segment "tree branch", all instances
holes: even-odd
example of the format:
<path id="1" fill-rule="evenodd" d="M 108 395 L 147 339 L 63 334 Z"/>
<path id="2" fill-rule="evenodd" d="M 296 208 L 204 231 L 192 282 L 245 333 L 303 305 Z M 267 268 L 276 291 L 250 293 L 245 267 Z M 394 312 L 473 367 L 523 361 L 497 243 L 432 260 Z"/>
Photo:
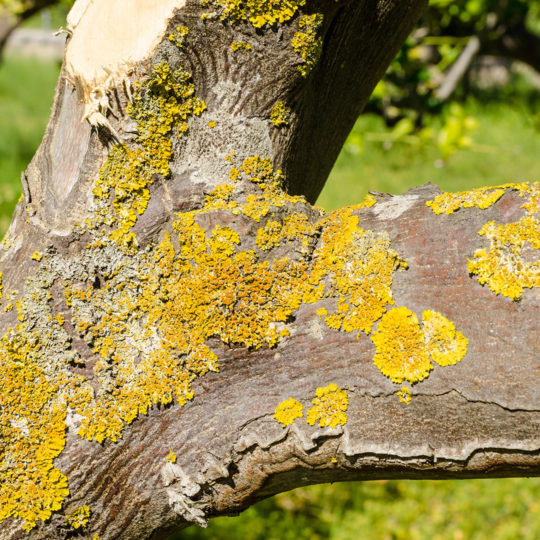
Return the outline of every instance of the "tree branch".
<path id="1" fill-rule="evenodd" d="M 424 2 L 324 2 L 293 14 L 265 9 L 226 14 L 221 3 L 165 2 L 152 11 L 132 0 L 78 2 L 68 21 L 73 29 L 49 124 L 41 146 L 24 176 L 25 192 L 4 243 L 0 367 L 5 387 L 1 395 L 0 528 L 3 538 L 67 538 L 79 532 L 103 539 L 160 538 L 170 531 L 236 511 L 280 491 L 315 482 L 392 477 L 433 478 L 538 474 L 540 405 L 535 379 L 538 369 L 538 184 L 522 184 L 439 198 L 435 186 L 424 186 L 399 197 L 379 196 L 328 215 L 283 188 L 315 195 L 323 175 L 304 162 L 308 157 L 323 169 L 333 163 L 335 139 L 345 135 L 345 127 L 329 127 L 332 120 L 350 125 L 395 45 L 378 27 L 406 35 Z M 337 66 L 348 60 L 359 29 L 345 24 L 345 11 L 374 42 L 363 44 L 372 72 L 358 81 L 357 104 Z M 306 103 L 333 114 L 320 116 L 329 151 L 305 154 L 313 124 Z M 329 100 L 338 87 L 346 94 L 347 120 Z M 322 55 L 310 47 L 324 37 Z M 128 34 L 138 45 L 125 48 Z M 309 171 L 309 182 L 297 172 Z"/>

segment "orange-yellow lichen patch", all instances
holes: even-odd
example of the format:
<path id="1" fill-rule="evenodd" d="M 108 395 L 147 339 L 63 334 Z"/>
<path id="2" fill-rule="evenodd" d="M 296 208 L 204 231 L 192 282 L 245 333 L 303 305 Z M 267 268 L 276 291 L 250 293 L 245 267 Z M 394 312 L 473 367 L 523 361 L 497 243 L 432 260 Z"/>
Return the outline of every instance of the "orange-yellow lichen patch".
<path id="1" fill-rule="evenodd" d="M 445 192 L 427 203 L 437 215 L 444 212 L 449 214 L 461 207 L 471 207 L 486 208 L 498 200 L 507 189 L 517 191 L 520 197 L 529 197 L 521 206 L 527 213 L 518 222 L 503 224 L 496 224 L 492 221 L 485 224 L 477 234 L 487 237 L 490 241 L 489 249 L 482 248 L 476 251 L 473 259 L 468 261 L 467 268 L 470 274 L 475 275 L 482 285 L 486 284 L 492 291 L 515 300 L 521 298 L 524 288 L 540 287 L 540 263 L 536 253 L 540 248 L 540 222 L 537 216 L 540 209 L 540 183 L 511 183 L 491 188 L 487 187 L 472 191 L 453 194 Z"/>
<path id="2" fill-rule="evenodd" d="M 432 208 L 433 212 L 437 214 L 450 214 L 461 208 L 470 208 L 475 207 L 481 209 L 485 209 L 489 207 L 501 198 L 505 191 L 505 189 L 508 185 L 503 186 L 479 188 L 474 190 L 452 193 L 447 192 L 436 196 L 434 200 L 426 202 L 426 205 Z"/>
<path id="3" fill-rule="evenodd" d="M 86 527 L 91 513 L 90 509 L 87 504 L 76 509 L 72 512 L 66 516 L 66 525 L 74 529 L 84 528 Z"/>
<path id="4" fill-rule="evenodd" d="M 199 210 L 179 215 L 173 225 L 175 237 L 165 234 L 162 241 L 148 257 L 139 256 L 140 267 L 127 284 L 121 274 L 107 276 L 107 283 L 100 288 L 66 288 L 73 308 L 72 321 L 80 335 L 91 344 L 101 357 L 93 371 L 101 385 L 93 400 L 80 404 L 76 412 L 82 416 L 80 435 L 99 442 L 107 438 L 118 439 L 124 426 L 153 405 L 173 401 L 182 404 L 193 397 L 189 383 L 210 370 L 217 371 L 217 357 L 205 343 L 208 338 L 217 336 L 225 343 L 235 342 L 248 347 L 274 346 L 281 339 L 275 323 L 287 321 L 309 291 L 306 262 L 283 259 L 261 262 L 254 251 L 239 249 L 240 237 L 231 227 L 216 227 L 209 236 L 195 221 Z M 136 364 L 137 348 L 145 353 Z M 89 316 L 95 320 L 89 325 Z"/>
<path id="5" fill-rule="evenodd" d="M 170 171 L 169 162 L 172 156 L 172 140 L 173 130 L 179 136 L 188 130 L 187 120 L 191 115 L 199 116 L 206 109 L 203 101 L 194 96 L 194 86 L 190 81 L 190 75 L 182 70 L 172 71 L 168 64 L 163 62 L 154 67 L 151 77 L 140 86 L 126 112 L 137 122 L 139 132 L 138 147 L 132 148 L 124 144 L 117 144 L 109 154 L 93 187 L 93 193 L 98 208 L 93 217 L 87 224 L 95 228 L 103 225 L 114 227 L 109 237 L 125 246 L 133 245 L 136 236 L 130 230 L 137 220 L 137 216 L 146 210 L 150 196 L 149 187 L 155 174 L 168 176 Z M 108 199 L 113 196 L 113 212 L 109 211 Z"/>
<path id="6" fill-rule="evenodd" d="M 39 250 L 35 250 L 37 251 L 34 251 L 31 257 L 32 260 L 38 261 L 38 262 L 42 260 L 43 256 L 43 255 Z"/>
<path id="7" fill-rule="evenodd" d="M 270 118 L 275 127 L 280 127 L 287 126 L 289 123 L 291 110 L 286 107 L 282 101 L 275 102 L 275 104 L 270 113 Z"/>
<path id="8" fill-rule="evenodd" d="M 298 212 L 294 212 L 284 218 L 282 222 L 271 220 L 263 227 L 258 230 L 256 240 L 258 247 L 263 250 L 270 250 L 278 246 L 284 241 L 291 243 L 299 241 L 298 251 L 304 252 L 309 248 L 310 242 L 316 231 L 315 227 L 308 219 L 306 215 Z"/>
<path id="9" fill-rule="evenodd" d="M 221 20 L 227 20 L 232 23 L 243 20 L 248 20 L 254 27 L 259 28 L 267 25 L 272 25 L 285 22 L 291 19 L 300 7 L 305 5 L 306 0 L 202 0 L 202 5 L 205 6 L 211 5 L 219 11 Z"/>
<path id="10" fill-rule="evenodd" d="M 433 367 L 431 360 L 443 366 L 453 365 L 460 361 L 464 356 L 467 350 L 467 340 L 460 332 L 456 332 L 454 324 L 438 312 L 427 311 L 423 312 L 423 330 L 415 313 L 404 307 L 397 307 L 388 312 L 383 316 L 371 338 L 376 347 L 374 362 L 378 369 L 395 383 L 401 383 L 405 380 L 412 384 L 419 382 L 428 377 Z"/>
<path id="11" fill-rule="evenodd" d="M 177 458 L 175 453 L 171 450 L 170 451 L 167 457 L 166 456 L 166 461 L 172 463 L 176 463 Z"/>
<path id="12" fill-rule="evenodd" d="M 339 388 L 334 382 L 326 387 L 319 387 L 316 391 L 316 397 L 312 400 L 313 406 L 307 413 L 307 424 L 314 425 L 317 421 L 320 427 L 328 427 L 335 428 L 339 425 L 345 425 L 347 421 L 347 417 L 346 413 L 348 406 L 348 399 L 347 392 Z"/>
<path id="13" fill-rule="evenodd" d="M 252 46 L 248 43 L 243 41 L 234 41 L 231 45 L 231 49 L 235 52 L 239 51 L 240 50 L 250 51 L 252 50 Z"/>
<path id="14" fill-rule="evenodd" d="M 169 41 L 170 41 L 180 48 L 183 47 L 184 42 L 190 30 L 185 26 L 177 26 L 174 33 L 169 34 Z"/>
<path id="15" fill-rule="evenodd" d="M 309 15 L 305 15 L 300 18 L 298 24 L 301 31 L 296 32 L 291 42 L 294 51 L 301 56 L 304 63 L 297 68 L 305 78 L 317 63 L 322 52 L 322 37 L 318 36 L 318 31 L 322 25 L 323 21 L 323 15 L 319 13 Z"/>
<path id="16" fill-rule="evenodd" d="M 537 255 L 536 260 L 526 260 L 526 249 L 531 253 L 540 250 L 540 221 L 532 216 L 525 216 L 518 222 L 501 225 L 491 221 L 484 225 L 478 234 L 485 236 L 490 240 L 490 249 L 478 249 L 474 254 L 474 259 L 468 261 L 467 269 L 470 273 L 476 275 L 479 282 L 487 285 L 494 292 L 515 300 L 522 296 L 524 288 L 540 288 L 540 263 Z"/>
<path id="17" fill-rule="evenodd" d="M 41 343 L 39 337 L 28 331 L 24 325 L 18 325 L 17 331 L 8 332 L 3 336 L 0 349 L 0 370 L 3 382 L 3 390 L 0 395 L 0 521 L 10 516 L 25 519 L 24 530 L 31 530 L 38 520 L 48 520 L 52 512 L 60 509 L 64 498 L 69 494 L 67 479 L 59 470 L 53 467 L 53 461 L 65 446 L 65 407 L 62 399 L 57 393 L 62 379 L 50 377 L 40 365 Z"/>
<path id="18" fill-rule="evenodd" d="M 433 367 L 426 349 L 423 334 L 417 316 L 405 307 L 397 307 L 384 314 L 371 338 L 376 347 L 376 353 L 374 357 L 374 363 L 382 373 L 396 383 L 401 383 L 405 380 L 411 383 L 418 382 L 426 378 Z"/>
<path id="19" fill-rule="evenodd" d="M 400 390 L 397 393 L 400 402 L 404 403 L 407 405 L 409 405 L 411 401 L 411 394 L 410 389 L 406 386 L 402 386 Z"/>
<path id="20" fill-rule="evenodd" d="M 285 427 L 293 423 L 295 419 L 303 416 L 303 405 L 292 397 L 282 402 L 277 406 L 273 417 Z"/>
<path id="21" fill-rule="evenodd" d="M 455 324 L 439 313 L 429 310 L 422 313 L 424 338 L 427 350 L 432 360 L 442 366 L 446 366 L 453 365 L 461 361 L 467 350 L 468 341 L 463 334 L 455 329 Z"/>
<path id="22" fill-rule="evenodd" d="M 358 217 L 352 214 L 352 208 L 345 208 L 334 212 L 322 220 L 321 245 L 314 254 L 313 270 L 310 277 L 312 283 L 317 284 L 324 278 L 330 291 L 338 300 L 337 311 L 329 315 L 325 320 L 330 327 L 350 332 L 357 331 L 370 332 L 374 323 L 379 319 L 386 310 L 386 306 L 393 303 L 391 288 L 393 272 L 400 268 L 406 268 L 407 264 L 390 245 L 390 240 L 386 234 L 362 229 L 358 227 Z"/>

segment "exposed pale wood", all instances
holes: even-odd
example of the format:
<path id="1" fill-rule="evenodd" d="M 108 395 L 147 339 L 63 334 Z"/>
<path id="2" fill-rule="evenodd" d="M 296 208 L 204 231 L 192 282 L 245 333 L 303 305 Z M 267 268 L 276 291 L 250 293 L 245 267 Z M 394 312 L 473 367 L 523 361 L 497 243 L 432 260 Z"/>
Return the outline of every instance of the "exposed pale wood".
<path id="1" fill-rule="evenodd" d="M 68 27 L 74 33 L 66 49 L 66 64 L 69 75 L 80 82 L 85 88 L 94 89 L 112 84 L 111 77 L 117 78 L 117 82 L 128 75 L 131 68 L 149 57 L 162 39 L 168 23 L 174 12 L 185 5 L 186 0 L 78 0 L 70 12 L 67 21 Z"/>

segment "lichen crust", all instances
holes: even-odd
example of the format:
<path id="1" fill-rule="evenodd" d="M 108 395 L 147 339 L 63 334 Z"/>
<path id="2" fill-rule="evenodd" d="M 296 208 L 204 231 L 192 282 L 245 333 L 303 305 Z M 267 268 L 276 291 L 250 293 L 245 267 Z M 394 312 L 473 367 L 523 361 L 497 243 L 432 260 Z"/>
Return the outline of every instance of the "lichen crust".
<path id="1" fill-rule="evenodd" d="M 306 0 L 201 0 L 202 7 L 213 7 L 222 21 L 228 21 L 232 23 L 236 23 L 242 21 L 247 21 L 256 28 L 260 28 L 266 25 L 272 26 L 278 23 L 283 23 L 289 21 L 297 12 L 300 7 L 306 5 Z"/>
<path id="2" fill-rule="evenodd" d="M 347 412 L 349 402 L 347 392 L 339 387 L 334 383 L 330 383 L 328 386 L 316 388 L 316 397 L 312 400 L 313 406 L 308 410 L 306 420 L 308 424 L 313 425 L 317 422 L 320 427 L 329 427 L 333 429 L 340 425 L 345 425 L 347 422 L 346 410 Z"/>
<path id="3" fill-rule="evenodd" d="M 273 107 L 270 114 L 270 118 L 274 126 L 279 127 L 283 127 L 288 125 L 290 121 L 291 110 L 285 106 L 285 104 L 281 101 L 277 101 Z"/>
<path id="4" fill-rule="evenodd" d="M 285 427 L 289 426 L 293 423 L 295 419 L 303 417 L 303 411 L 302 413 L 303 405 L 292 397 L 288 399 L 281 402 L 275 409 L 274 418 Z"/>
<path id="5" fill-rule="evenodd" d="M 77 508 L 71 513 L 66 515 L 65 521 L 67 526 L 73 529 L 85 528 L 87 526 L 91 513 L 91 511 L 88 505 L 84 505 Z"/>
<path id="6" fill-rule="evenodd" d="M 430 310 L 423 312 L 423 328 L 421 328 L 417 315 L 405 307 L 396 307 L 384 314 L 371 338 L 376 348 L 376 353 L 373 360 L 378 369 L 395 383 L 401 384 L 404 380 L 412 384 L 420 382 L 428 377 L 433 368 L 432 360 L 442 366 L 448 366 L 460 362 L 467 352 L 467 340 L 461 333 L 456 331 L 454 324 L 441 314 Z"/>
<path id="7" fill-rule="evenodd" d="M 506 191 L 517 191 L 519 197 L 527 197 L 527 201 L 521 206 L 526 212 L 517 222 L 502 224 L 489 221 L 477 232 L 488 239 L 491 243 L 488 249 L 482 248 L 475 251 L 473 258 L 468 260 L 467 269 L 470 274 L 475 276 L 481 285 L 486 285 L 495 293 L 516 300 L 521 298 L 525 288 L 538 288 L 540 294 L 540 263 L 537 258 L 540 247 L 540 222 L 538 218 L 540 195 L 540 183 L 523 182 L 525 183 L 511 183 L 491 188 L 487 187 L 467 192 L 441 194 L 433 200 L 426 203 L 437 214 L 445 213 L 450 214 L 460 208 L 476 207 L 484 210 L 499 200 Z"/>
<path id="8" fill-rule="evenodd" d="M 303 77 L 307 77 L 319 60 L 322 53 L 322 48 L 323 42 L 322 38 L 318 33 L 324 18 L 319 12 L 311 15 L 305 15 L 300 18 L 298 25 L 300 29 L 294 36 L 291 42 L 292 47 L 295 52 L 300 55 L 303 61 L 297 68 Z"/>
<path id="9" fill-rule="evenodd" d="M 134 226 L 147 209 L 155 177 L 170 178 L 173 141 L 188 132 L 190 117 L 201 115 L 206 105 L 197 97 L 188 73 L 161 63 L 137 87 L 127 113 L 137 122 L 139 136 L 129 144 L 116 144 L 110 151 L 93 185 L 93 215 L 75 230 L 82 247 L 77 254 L 63 255 L 50 246 L 39 251 L 23 291 L 6 294 L 6 309 L 15 310 L 18 323 L 6 331 L 0 341 L 0 369 L 8 382 L 0 398 L 0 521 L 9 517 L 22 518 L 25 531 L 60 509 L 69 492 L 68 479 L 53 463 L 65 446 L 67 427 L 91 442 L 118 441 L 127 425 L 156 405 L 174 403 L 183 406 L 194 397 L 192 382 L 210 371 L 219 372 L 217 351 L 208 344 L 210 339 L 251 348 L 276 347 L 289 334 L 294 314 L 302 304 L 336 298 L 336 309 L 329 307 L 324 319 L 331 328 L 368 333 L 392 302 L 391 283 L 394 270 L 407 267 L 384 234 L 362 229 L 354 212 L 375 203 L 370 199 L 362 205 L 324 214 L 310 207 L 302 197 L 292 196 L 283 190 L 283 173 L 274 170 L 270 159 L 255 155 L 239 161 L 230 155 L 230 183 L 218 185 L 198 208 L 172 215 L 168 226 L 153 240 L 140 247 Z M 332 385 L 319 390 L 309 417 L 332 427 L 346 422 L 346 393 Z M 256 243 L 246 248 L 240 233 L 248 223 L 257 228 Z M 73 345 L 74 337 L 89 346 L 84 358 Z M 222 221 L 225 212 L 228 225 L 206 225 Z M 279 254 L 284 246 L 290 255 Z"/>

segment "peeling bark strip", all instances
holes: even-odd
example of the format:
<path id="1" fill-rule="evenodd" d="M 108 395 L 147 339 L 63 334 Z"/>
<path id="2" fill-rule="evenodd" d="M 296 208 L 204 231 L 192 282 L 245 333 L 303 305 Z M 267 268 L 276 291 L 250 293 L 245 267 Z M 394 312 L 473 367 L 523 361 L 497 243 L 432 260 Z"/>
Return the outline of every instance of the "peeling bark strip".
<path id="1" fill-rule="evenodd" d="M 204 526 L 209 517 L 240 511 L 259 499 L 299 485 L 348 479 L 538 474 L 540 459 L 539 329 L 540 279 L 539 184 L 513 184 L 452 195 L 427 185 L 399 197 L 369 195 L 363 203 L 327 214 L 308 203 L 318 192 L 352 122 L 422 8 L 424 2 L 214 0 L 166 2 L 136 1 L 79 0 L 70 15 L 72 32 L 50 122 L 42 144 L 24 176 L 25 192 L 3 245 L 0 424 L 0 530 L 3 538 L 66 538 L 81 532 L 87 538 L 158 538 L 193 522 Z M 117 38 L 97 41 L 96 32 L 122 33 L 132 46 Z"/>

